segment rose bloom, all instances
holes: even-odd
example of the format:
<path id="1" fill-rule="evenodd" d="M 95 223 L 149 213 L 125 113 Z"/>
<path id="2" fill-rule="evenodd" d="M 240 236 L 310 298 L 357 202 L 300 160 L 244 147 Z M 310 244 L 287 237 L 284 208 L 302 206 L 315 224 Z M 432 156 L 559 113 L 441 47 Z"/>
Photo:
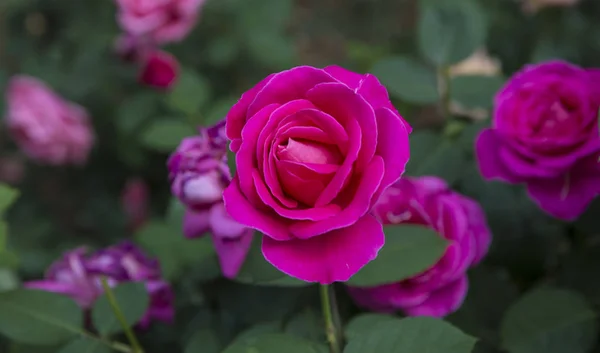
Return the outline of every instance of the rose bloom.
<path id="1" fill-rule="evenodd" d="M 174 295 L 168 283 L 162 279 L 159 265 L 157 261 L 149 258 L 138 248 L 133 243 L 127 242 L 123 243 L 89 254 L 85 246 L 68 252 L 60 259 L 51 265 L 47 272 L 44 280 L 25 282 L 25 287 L 64 294 L 72 298 L 85 310 L 91 309 L 96 299 L 104 293 L 101 280 L 104 276 L 109 286 L 113 287 L 121 283 L 130 282 L 144 282 L 150 296 L 150 305 L 144 317 L 139 321 L 138 325 L 143 328 L 148 327 L 153 320 L 171 323 L 174 317 Z"/>
<path id="2" fill-rule="evenodd" d="M 130 231 L 134 232 L 144 225 L 148 219 L 149 215 L 149 198 L 150 198 L 148 186 L 143 179 L 135 177 L 137 178 L 132 178 L 127 181 L 123 189 L 121 196 L 121 205 L 126 217 L 128 227 Z"/>
<path id="3" fill-rule="evenodd" d="M 415 179 L 403 178 L 385 192 L 374 208 L 374 213 L 385 225 L 402 224 L 419 224 L 437 231 L 439 235 L 449 241 L 449 245 L 441 259 L 429 269 L 411 278 L 395 283 L 372 287 L 348 287 L 350 294 L 358 304 L 371 310 L 385 312 L 401 310 L 409 316 L 427 316 L 442 317 L 458 309 L 466 296 L 468 285 L 466 272 L 468 268 L 480 262 L 487 252 L 491 241 L 491 235 L 486 223 L 485 217 L 479 205 L 474 201 L 449 189 L 444 181 L 436 177 L 422 177 Z"/>
<path id="4" fill-rule="evenodd" d="M 369 212 L 383 191 L 401 176 L 409 157 L 408 135 L 411 129 L 391 104 L 386 90 L 374 76 L 358 74 L 336 66 L 320 69 L 301 65 L 293 69 L 270 75 L 243 95 L 227 114 L 227 136 L 232 140 L 230 148 L 236 155 L 237 173 L 224 193 L 225 206 L 230 215 L 240 223 L 263 232 L 262 251 L 267 261 L 286 274 L 310 282 L 328 283 L 347 280 L 367 263 L 375 258 L 384 241 L 382 226 Z"/>
<path id="5" fill-rule="evenodd" d="M 24 153 L 38 162 L 52 165 L 81 164 L 85 163 L 92 147 L 95 139 L 86 111 L 81 107 L 73 103 L 65 101 L 42 82 L 32 77 L 26 76 L 15 76 L 10 81 L 6 92 L 7 108 L 5 120 L 11 135 Z"/>
<path id="6" fill-rule="evenodd" d="M 175 57 L 169 53 L 158 50 L 153 50 L 141 58 L 141 69 L 139 74 L 138 81 L 141 83 L 155 88 L 167 90 L 171 88 L 176 81 L 179 74 L 179 64 Z"/>
<path id="7" fill-rule="evenodd" d="M 183 39 L 190 31 L 196 23 L 200 9 L 206 0 L 116 0 L 118 7 L 118 11 L 117 18 L 120 25 L 125 32 L 136 37 L 148 37 L 154 42 L 160 44 L 179 41 Z"/>
<path id="8" fill-rule="evenodd" d="M 584 211 L 589 203 L 600 191 L 600 170 L 598 162 L 600 143 L 598 128 L 598 111 L 600 107 L 600 71 L 583 69 L 562 61 L 551 61 L 542 64 L 526 66 L 522 71 L 513 76 L 496 96 L 492 127 L 481 132 L 476 141 L 476 154 L 480 170 L 484 178 L 525 184 L 529 195 L 543 210 L 555 217 L 567 220 L 574 220 Z"/>
<path id="9" fill-rule="evenodd" d="M 185 138 L 169 159 L 168 164 L 172 193 L 187 207 L 183 222 L 183 230 L 185 237 L 194 238 L 210 233 L 217 252 L 222 270 L 225 277 L 234 278 L 242 266 L 250 247 L 254 231 L 242 225 L 231 218 L 225 209 L 223 203 L 223 191 L 231 179 L 226 157 L 227 147 L 227 139 L 225 135 L 225 122 L 221 121 L 215 125 L 207 128 L 200 128 L 198 136 Z"/>

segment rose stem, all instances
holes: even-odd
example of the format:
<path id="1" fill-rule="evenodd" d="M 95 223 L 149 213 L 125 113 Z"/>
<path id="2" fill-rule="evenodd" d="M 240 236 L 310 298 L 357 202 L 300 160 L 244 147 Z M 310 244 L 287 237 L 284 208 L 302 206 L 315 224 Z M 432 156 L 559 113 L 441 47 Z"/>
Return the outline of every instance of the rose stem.
<path id="1" fill-rule="evenodd" d="M 325 330 L 330 349 L 330 353 L 341 353 L 341 336 L 339 333 L 339 327 L 336 327 L 335 321 L 335 317 L 339 316 L 337 312 L 337 307 L 335 299 L 335 294 L 332 285 L 320 285 L 320 293 L 323 315 L 325 323 Z"/>

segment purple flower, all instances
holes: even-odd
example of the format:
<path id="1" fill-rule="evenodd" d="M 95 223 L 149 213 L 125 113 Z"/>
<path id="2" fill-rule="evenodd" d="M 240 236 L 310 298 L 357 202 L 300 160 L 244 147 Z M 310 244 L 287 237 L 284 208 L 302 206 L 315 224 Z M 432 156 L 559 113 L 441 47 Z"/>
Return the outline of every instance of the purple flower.
<path id="1" fill-rule="evenodd" d="M 480 170 L 484 178 L 501 180 L 505 182 L 525 184 L 530 197 L 546 212 L 560 219 L 573 220 L 583 213 L 588 205 L 600 192 L 600 167 L 598 160 L 600 149 L 600 140 L 598 130 L 598 111 L 600 107 L 600 70 L 585 69 L 560 61 L 552 61 L 541 64 L 528 66 L 514 76 L 496 96 L 492 128 L 483 130 L 476 141 L 476 152 Z"/>
<path id="2" fill-rule="evenodd" d="M 448 247 L 441 259 L 429 269 L 411 278 L 395 283 L 372 287 L 349 287 L 349 292 L 358 304 L 375 311 L 390 312 L 401 310 L 411 316 L 427 316 L 442 317 L 458 309 L 466 296 L 468 285 L 466 273 L 468 268 L 480 262 L 487 252 L 491 241 L 491 235 L 484 215 L 477 202 L 450 190 L 444 181 L 436 177 L 423 177 L 418 179 L 406 178 L 402 179 L 385 191 L 380 200 L 374 207 L 374 213 L 385 225 L 398 224 L 420 224 L 435 230 L 442 237 L 449 241 Z"/>
<path id="3" fill-rule="evenodd" d="M 117 245 L 88 254 L 86 247 L 81 247 L 68 252 L 60 259 L 53 263 L 48 269 L 44 280 L 25 282 L 25 287 L 37 289 L 64 294 L 72 298 L 85 310 L 90 309 L 98 297 L 103 294 L 101 279 L 104 276 L 111 287 L 124 282 L 144 282 L 150 295 L 150 305 L 146 313 L 137 325 L 143 328 L 148 327 L 152 321 L 156 320 L 171 323 L 174 317 L 173 301 L 174 297 L 170 285 L 162 279 L 159 264 L 156 260 L 150 259 L 137 247 L 133 243 L 126 241 Z"/>
<path id="4" fill-rule="evenodd" d="M 185 138 L 169 159 L 168 164 L 170 175 L 172 193 L 187 207 L 183 222 L 184 235 L 189 238 L 195 238 L 210 232 L 218 254 L 223 274 L 229 278 L 235 277 L 241 268 L 250 246 L 252 239 L 253 230 L 245 227 L 233 220 L 225 210 L 223 202 L 223 190 L 229 185 L 231 178 L 226 158 L 227 146 L 227 139 L 225 135 L 225 122 L 221 121 L 215 125 L 207 128 L 200 128 L 198 136 Z"/>

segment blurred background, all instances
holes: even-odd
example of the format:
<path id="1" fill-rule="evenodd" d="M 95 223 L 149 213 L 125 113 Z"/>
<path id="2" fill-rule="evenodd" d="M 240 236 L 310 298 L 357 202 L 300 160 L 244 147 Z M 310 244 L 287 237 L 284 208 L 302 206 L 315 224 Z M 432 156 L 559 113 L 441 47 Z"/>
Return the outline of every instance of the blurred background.
<path id="1" fill-rule="evenodd" d="M 600 266 L 598 203 L 572 225 L 551 219 L 531 203 L 520 187 L 482 181 L 473 159 L 473 140 L 479 130 L 488 125 L 493 96 L 509 76 L 528 63 L 561 58 L 586 67 L 600 67 L 600 1 L 485 0 L 467 1 L 460 11 L 423 11 L 423 1 L 409 0 L 208 0 L 192 33 L 183 41 L 163 47 L 180 61 L 181 71 L 175 86 L 167 93 L 137 83 L 138 67 L 121 59 L 114 49 L 120 31 L 115 19 L 116 4 L 109 0 L 0 0 L 0 93 L 12 75 L 27 74 L 40 78 L 65 98 L 86 107 L 98 138 L 87 164 L 81 167 L 52 167 L 36 165 L 21 154 L 5 130 L 0 128 L 0 180 L 18 188 L 21 195 L 6 215 L 10 228 L 9 246 L 15 255 L 14 262 L 0 272 L 0 286 L 10 287 L 23 280 L 41 277 L 46 267 L 64 251 L 82 244 L 105 246 L 127 237 L 134 238 L 161 259 L 167 277 L 177 282 L 179 308 L 205 300 L 190 292 L 190 287 L 216 279 L 220 273 L 209 242 L 186 243 L 181 236 L 181 209 L 172 201 L 165 163 L 182 138 L 195 134 L 195 126 L 212 124 L 221 119 L 240 95 L 268 74 L 299 65 L 323 66 L 337 64 L 354 71 L 375 73 L 387 87 L 398 111 L 413 125 L 411 160 L 406 175 L 439 175 L 460 191 L 478 200 L 485 209 L 495 236 L 489 259 L 472 274 L 472 285 L 466 305 L 449 319 L 459 327 L 494 344 L 501 315 L 520 291 L 540 281 L 552 280 L 585 293 L 595 306 L 600 305 L 600 286 L 596 284 Z M 272 312 L 291 305 L 255 300 L 266 295 L 258 288 L 244 298 L 220 296 L 232 317 L 247 321 Z M 444 100 L 451 111 L 439 108 Z M 38 352 L 21 348 L 13 352 Z M 252 313 L 238 313 L 253 306 Z M 0 112 L 6 102 L 0 99 Z M 195 319 L 183 317 L 186 324 Z"/>

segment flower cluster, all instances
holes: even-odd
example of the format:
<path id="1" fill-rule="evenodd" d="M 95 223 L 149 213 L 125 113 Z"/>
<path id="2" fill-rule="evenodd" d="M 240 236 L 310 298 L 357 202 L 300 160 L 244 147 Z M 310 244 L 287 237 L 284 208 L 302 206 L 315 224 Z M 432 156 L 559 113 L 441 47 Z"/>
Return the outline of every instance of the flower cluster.
<path id="1" fill-rule="evenodd" d="M 482 175 L 487 179 L 496 179 L 511 183 L 524 183 L 532 199 L 545 211 L 555 217 L 570 220 L 577 218 L 600 192 L 600 166 L 597 161 L 600 154 L 600 138 L 598 128 L 598 112 L 600 108 L 600 69 L 584 69 L 562 61 L 550 61 L 541 64 L 528 66 L 514 76 L 496 96 L 492 127 L 482 131 L 476 142 L 476 154 Z"/>
<path id="2" fill-rule="evenodd" d="M 44 83 L 32 76 L 14 76 L 10 81 L 6 93 L 7 109 L 5 119 L 9 132 L 20 148 L 28 157 L 42 164 L 55 165 L 82 164 L 86 162 L 95 140 L 94 134 L 87 113 L 83 107 L 63 99 Z"/>
<path id="3" fill-rule="evenodd" d="M 443 256 L 429 269 L 411 278 L 395 283 L 370 288 L 349 287 L 349 292 L 358 304 L 376 311 L 391 312 L 401 310 L 412 316 L 420 315 L 442 317 L 452 312 L 460 307 L 467 293 L 468 281 L 466 274 L 468 268 L 480 262 L 487 252 L 491 241 L 491 236 L 482 210 L 476 202 L 464 196 L 450 190 L 444 181 L 436 177 L 422 177 L 417 179 L 403 178 L 385 191 L 380 200 L 374 207 L 374 214 L 387 226 L 398 224 L 417 224 L 433 229 L 442 237 L 448 240 L 449 244 Z"/>
<path id="4" fill-rule="evenodd" d="M 221 121 L 215 125 L 207 128 L 201 128 L 197 136 L 185 138 L 169 159 L 168 166 L 172 192 L 187 208 L 185 213 L 183 230 L 186 237 L 194 238 L 210 232 L 217 251 L 224 275 L 231 278 L 235 277 L 242 265 L 248 251 L 252 238 L 253 230 L 247 228 L 232 219 L 226 211 L 223 202 L 223 191 L 229 185 L 231 178 L 227 161 L 227 139 L 225 135 L 225 122 Z"/>
<path id="5" fill-rule="evenodd" d="M 24 287 L 59 293 L 71 297 L 85 310 L 90 309 L 98 297 L 103 294 L 102 277 L 106 278 L 108 285 L 113 286 L 126 282 L 144 282 L 150 296 L 150 305 L 146 313 L 138 324 L 141 328 L 149 326 L 152 321 L 172 322 L 174 317 L 174 309 L 173 304 L 174 296 L 169 284 L 162 279 L 159 265 L 157 261 L 149 258 L 138 248 L 129 241 L 88 254 L 87 248 L 79 248 L 68 252 L 48 269 L 44 280 L 26 282 Z"/>

